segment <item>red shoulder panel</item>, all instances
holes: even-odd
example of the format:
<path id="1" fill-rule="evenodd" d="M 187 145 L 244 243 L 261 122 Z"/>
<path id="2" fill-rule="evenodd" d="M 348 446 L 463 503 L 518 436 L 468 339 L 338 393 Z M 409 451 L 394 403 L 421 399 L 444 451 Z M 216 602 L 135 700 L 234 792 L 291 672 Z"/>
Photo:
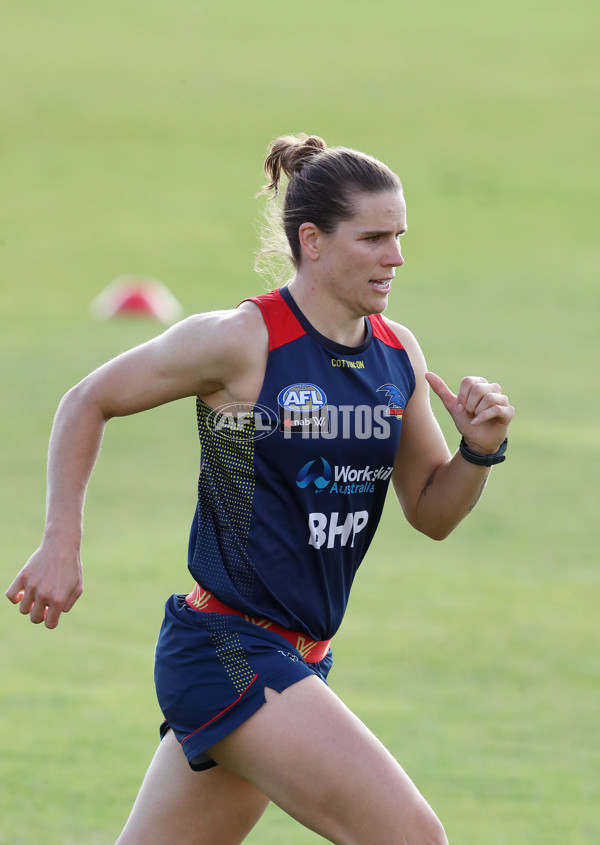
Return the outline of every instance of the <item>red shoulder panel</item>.
<path id="1" fill-rule="evenodd" d="M 377 314 L 369 317 L 373 331 L 373 336 L 381 341 L 387 346 L 398 349 L 404 349 L 403 345 L 391 328 L 390 328 L 381 315 Z"/>
<path id="2" fill-rule="evenodd" d="M 250 297 L 243 301 L 252 301 L 259 307 L 268 330 L 269 338 L 269 352 L 305 334 L 304 330 L 282 297 L 280 291 L 276 289 L 268 293 L 254 297 Z"/>

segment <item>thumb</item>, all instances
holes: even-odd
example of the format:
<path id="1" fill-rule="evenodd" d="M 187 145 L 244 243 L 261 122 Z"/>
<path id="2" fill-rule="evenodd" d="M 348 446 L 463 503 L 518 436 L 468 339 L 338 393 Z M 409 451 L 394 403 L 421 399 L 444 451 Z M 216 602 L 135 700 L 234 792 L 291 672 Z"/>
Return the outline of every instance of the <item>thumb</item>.
<path id="1" fill-rule="evenodd" d="M 425 377 L 431 388 L 434 392 L 441 400 L 447 410 L 450 411 L 455 408 L 457 396 L 450 390 L 441 377 L 431 372 L 427 372 Z"/>
<path id="2" fill-rule="evenodd" d="M 22 601 L 24 584 L 21 572 L 17 577 L 6 591 L 5 595 L 14 605 Z"/>

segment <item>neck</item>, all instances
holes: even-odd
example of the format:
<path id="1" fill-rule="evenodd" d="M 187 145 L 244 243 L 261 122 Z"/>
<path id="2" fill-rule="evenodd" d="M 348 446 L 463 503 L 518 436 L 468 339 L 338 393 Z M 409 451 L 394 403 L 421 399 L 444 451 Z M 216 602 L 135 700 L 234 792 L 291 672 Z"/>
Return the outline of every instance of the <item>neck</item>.
<path id="1" fill-rule="evenodd" d="M 304 279 L 298 274 L 287 286 L 294 300 L 306 318 L 318 332 L 333 341 L 345 346 L 358 346 L 364 342 L 366 334 L 364 315 L 353 313 L 340 301 L 328 295 L 319 284 L 313 281 Z"/>

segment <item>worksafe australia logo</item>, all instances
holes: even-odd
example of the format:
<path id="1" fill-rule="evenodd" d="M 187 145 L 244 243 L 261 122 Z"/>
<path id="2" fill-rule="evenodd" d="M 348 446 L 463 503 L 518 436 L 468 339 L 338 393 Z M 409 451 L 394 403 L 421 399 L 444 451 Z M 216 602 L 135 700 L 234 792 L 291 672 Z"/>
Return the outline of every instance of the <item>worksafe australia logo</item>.
<path id="1" fill-rule="evenodd" d="M 312 460 L 305 464 L 297 475 L 296 484 L 302 489 L 313 483 L 319 492 L 323 490 L 330 484 L 332 477 L 332 470 L 330 465 L 324 458 L 320 457 L 318 459 Z"/>
<path id="2" fill-rule="evenodd" d="M 369 465 L 359 468 L 348 465 L 331 467 L 328 461 L 321 456 L 306 463 L 300 470 L 296 478 L 296 485 L 303 490 L 313 483 L 317 494 L 326 490 L 330 493 L 349 495 L 360 493 L 373 493 L 377 482 L 387 482 L 390 478 L 393 471 L 393 466 L 385 466 L 373 468 Z"/>

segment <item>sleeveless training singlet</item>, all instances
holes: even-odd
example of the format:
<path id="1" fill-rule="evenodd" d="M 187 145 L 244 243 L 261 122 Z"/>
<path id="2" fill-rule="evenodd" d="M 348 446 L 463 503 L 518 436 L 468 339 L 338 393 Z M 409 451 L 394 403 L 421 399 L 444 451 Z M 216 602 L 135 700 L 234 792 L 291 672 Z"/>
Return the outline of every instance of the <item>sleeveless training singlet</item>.
<path id="1" fill-rule="evenodd" d="M 415 388 L 415 378 L 406 350 L 379 314 L 365 319 L 367 338 L 359 347 L 345 347 L 324 337 L 304 318 L 287 287 L 250 299 L 260 308 L 269 333 L 269 352 L 264 381 L 256 405 L 250 408 L 232 404 L 213 410 L 198 398 L 197 413 L 202 455 L 197 507 L 190 536 L 188 568 L 196 581 L 226 605 L 253 616 L 267 618 L 319 641 L 332 637 L 342 621 L 354 575 L 367 550 L 379 522 L 401 432 L 403 411 Z"/>

